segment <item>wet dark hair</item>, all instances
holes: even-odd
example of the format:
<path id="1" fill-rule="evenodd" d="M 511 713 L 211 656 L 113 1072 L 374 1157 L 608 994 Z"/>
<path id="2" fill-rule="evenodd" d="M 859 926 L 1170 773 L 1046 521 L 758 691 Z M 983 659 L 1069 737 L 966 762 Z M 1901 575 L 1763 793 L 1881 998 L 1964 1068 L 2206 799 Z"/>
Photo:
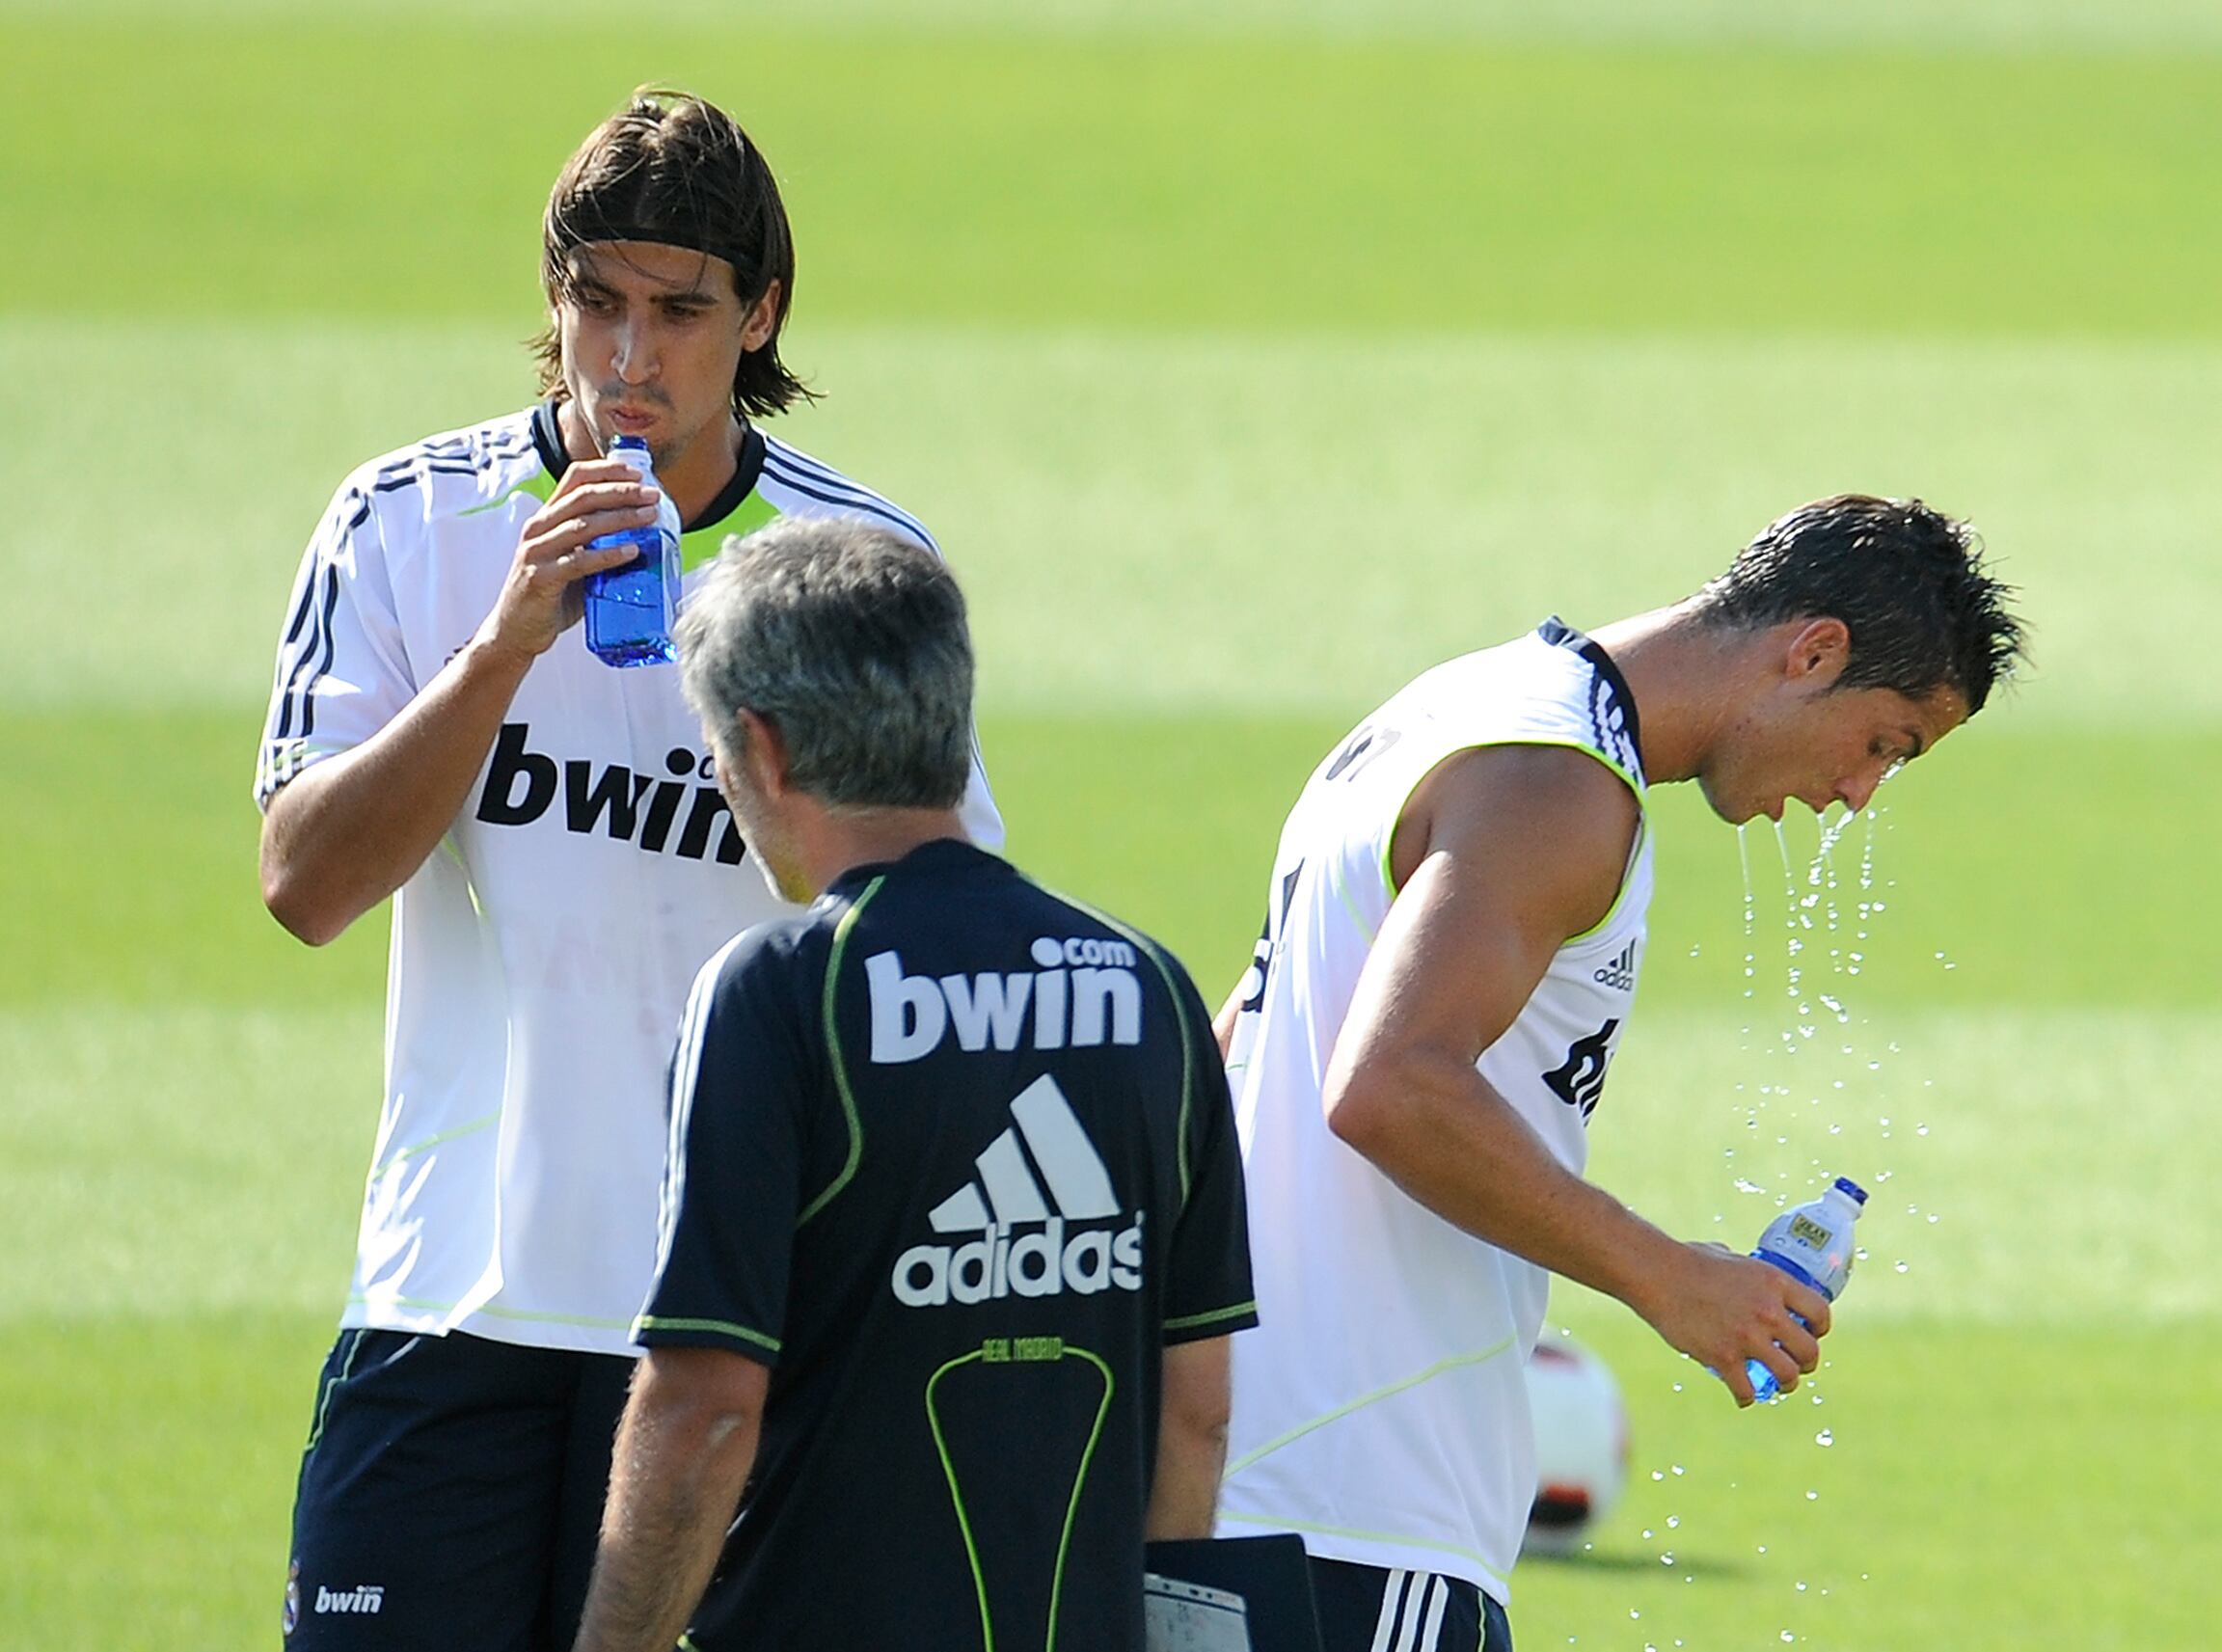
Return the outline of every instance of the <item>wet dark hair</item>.
<path id="1" fill-rule="evenodd" d="M 1919 501 L 1846 494 L 1800 506 L 1766 528 L 1694 599 L 1698 615 L 1708 623 L 1747 630 L 1791 620 L 1834 617 L 1849 628 L 1850 648 L 1838 689 L 1885 688 L 1919 701 L 1947 685 L 1961 693 L 1971 717 L 2024 654 L 2024 626 L 2004 606 L 2014 589 L 1989 575 L 1979 535 L 1968 526 Z"/>
<path id="2" fill-rule="evenodd" d="M 673 244 L 722 258 L 734 269 L 737 295 L 745 309 L 758 301 L 775 281 L 779 289 L 771 338 L 758 349 L 744 353 L 736 367 L 732 402 L 741 418 L 769 416 L 813 394 L 778 359 L 777 343 L 793 296 L 795 259 L 790 227 L 775 180 L 761 152 L 730 115 L 696 96 L 664 88 L 644 87 L 635 91 L 626 109 L 596 126 L 566 163 L 552 191 L 543 218 L 542 281 L 552 302 L 570 296 L 572 252 L 592 244 L 627 240 Z M 532 342 L 544 393 L 563 393 L 558 332 L 553 325 Z"/>

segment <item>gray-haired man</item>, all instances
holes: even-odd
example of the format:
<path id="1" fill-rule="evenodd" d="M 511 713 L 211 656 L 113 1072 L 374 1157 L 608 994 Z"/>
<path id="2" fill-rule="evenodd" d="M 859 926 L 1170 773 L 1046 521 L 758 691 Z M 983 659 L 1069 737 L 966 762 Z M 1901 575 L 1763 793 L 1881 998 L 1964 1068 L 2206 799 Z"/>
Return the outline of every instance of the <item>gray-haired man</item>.
<path id="1" fill-rule="evenodd" d="M 647 1349 L 624 1421 L 581 1648 L 666 1652 L 683 1628 L 697 1648 L 1030 1645 L 1142 1646 L 1143 1541 L 1209 1534 L 1228 1409 L 1228 1333 L 1254 1323 L 1239 1159 L 1208 1016 L 1180 965 L 1130 927 L 1045 892 L 962 837 L 972 669 L 962 594 L 936 558 L 861 521 L 786 522 L 728 547 L 681 621 L 682 670 L 725 792 L 769 879 L 810 911 L 744 933 L 703 969 L 690 1001 L 676 1058 L 657 1283 L 635 1332 Z"/>

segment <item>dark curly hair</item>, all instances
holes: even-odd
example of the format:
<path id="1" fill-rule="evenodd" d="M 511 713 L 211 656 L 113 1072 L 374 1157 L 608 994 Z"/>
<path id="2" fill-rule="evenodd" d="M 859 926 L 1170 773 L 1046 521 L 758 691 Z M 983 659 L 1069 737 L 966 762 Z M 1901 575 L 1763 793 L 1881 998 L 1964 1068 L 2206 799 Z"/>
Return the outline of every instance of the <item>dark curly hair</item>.
<path id="1" fill-rule="evenodd" d="M 796 263 L 790 227 L 775 179 L 761 152 L 730 115 L 696 96 L 664 88 L 644 87 L 635 91 L 626 109 L 598 125 L 566 163 L 552 191 L 544 216 L 542 280 L 552 303 L 570 295 L 572 251 L 600 241 L 645 240 L 675 244 L 722 258 L 734 271 L 737 293 L 745 308 L 755 304 L 776 282 L 778 294 L 772 335 L 760 348 L 743 354 L 736 368 L 731 403 L 741 418 L 774 414 L 813 393 L 778 361 L 777 341 L 792 301 Z M 562 393 L 561 344 L 553 325 L 533 341 L 543 393 Z"/>
<path id="2" fill-rule="evenodd" d="M 1970 527 L 1919 501 L 1846 494 L 1800 506 L 1769 526 L 1694 600 L 1698 614 L 1711 624 L 1752 629 L 1789 620 L 1834 617 L 1850 631 L 1850 650 L 1837 689 L 1887 688 L 1918 700 L 1948 685 L 1965 698 L 1970 717 L 2024 654 L 2024 627 L 2004 606 L 2014 589 L 1990 576 L 1981 540 Z"/>

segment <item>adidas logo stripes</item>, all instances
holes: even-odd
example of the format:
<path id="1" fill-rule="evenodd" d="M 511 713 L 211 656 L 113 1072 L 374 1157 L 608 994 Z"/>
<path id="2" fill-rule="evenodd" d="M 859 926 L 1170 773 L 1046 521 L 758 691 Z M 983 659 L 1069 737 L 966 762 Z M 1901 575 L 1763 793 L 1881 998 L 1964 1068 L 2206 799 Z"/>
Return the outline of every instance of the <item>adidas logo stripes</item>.
<path id="1" fill-rule="evenodd" d="M 898 1259 L 889 1282 L 899 1301 L 914 1308 L 978 1302 L 1014 1295 L 1036 1298 L 1070 1291 L 1087 1295 L 1112 1288 L 1139 1290 L 1142 1281 L 1142 1213 L 1117 1232 L 1106 1226 L 1074 1227 L 1124 1220 L 1106 1167 L 1053 1077 L 1043 1074 L 1010 1103 L 1015 1124 L 998 1134 L 974 1159 L 978 1175 L 933 1207 L 927 1219 L 936 1234 L 976 1234 L 965 1243 L 914 1245 Z M 1038 1224 L 1039 1231 L 1016 1236 L 1015 1228 Z"/>
<path id="2" fill-rule="evenodd" d="M 1638 942 L 1632 938 L 1625 948 L 1608 963 L 1593 972 L 1593 980 L 1616 990 L 1632 991 L 1635 984 L 1636 959 Z"/>

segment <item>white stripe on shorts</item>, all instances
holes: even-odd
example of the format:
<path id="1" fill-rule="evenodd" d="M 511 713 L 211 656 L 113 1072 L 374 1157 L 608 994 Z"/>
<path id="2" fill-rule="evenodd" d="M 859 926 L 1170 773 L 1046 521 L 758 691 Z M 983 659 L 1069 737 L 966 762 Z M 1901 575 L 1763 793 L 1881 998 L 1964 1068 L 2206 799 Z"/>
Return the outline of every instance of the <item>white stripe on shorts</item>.
<path id="1" fill-rule="evenodd" d="M 1423 1641 L 1419 1633 L 1432 1604 L 1434 1621 L 1439 1626 L 1444 1581 L 1436 1575 L 1425 1574 L 1423 1583 L 1408 1592 L 1401 1632 L 1397 1638 L 1396 1652 L 1422 1652 L 1432 1645 L 1432 1641 Z"/>
<path id="2" fill-rule="evenodd" d="M 1393 1569 L 1386 1574 L 1381 1609 L 1370 1652 L 1391 1652 L 1391 1643 L 1410 1575 L 1408 1571 Z"/>
<path id="3" fill-rule="evenodd" d="M 1419 1645 L 1427 1652 L 1440 1652 L 1442 1625 L 1450 1591 L 1450 1581 L 1438 1576 L 1431 1578 L 1432 1593 Z"/>

